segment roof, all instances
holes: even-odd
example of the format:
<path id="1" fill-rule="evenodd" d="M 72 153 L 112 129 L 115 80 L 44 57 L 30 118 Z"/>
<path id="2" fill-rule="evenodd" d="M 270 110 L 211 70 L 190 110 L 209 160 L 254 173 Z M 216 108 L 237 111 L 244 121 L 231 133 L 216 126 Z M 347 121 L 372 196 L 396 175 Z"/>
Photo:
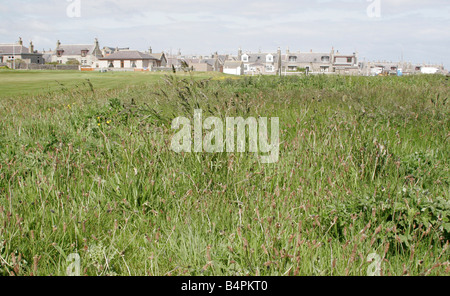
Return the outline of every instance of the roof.
<path id="1" fill-rule="evenodd" d="M 266 63 L 266 57 L 269 55 L 273 56 L 273 60 L 274 62 L 278 60 L 278 54 L 270 53 L 256 53 L 258 54 L 250 53 L 246 53 L 248 54 L 243 54 L 243 56 L 245 55 L 249 57 L 248 62 L 249 63 L 256 63 L 254 64 L 262 63 Z"/>
<path id="2" fill-rule="evenodd" d="M 153 57 L 158 60 L 162 60 L 165 55 L 164 53 L 150 53 L 152 54 L 148 54 L 152 57 Z"/>
<path id="3" fill-rule="evenodd" d="M 287 62 L 289 62 L 289 58 L 291 57 L 295 57 L 297 58 L 296 63 L 313 63 L 322 62 L 322 57 L 327 56 L 325 57 L 329 57 L 330 60 L 324 62 L 328 62 L 332 59 L 330 53 L 290 53 L 288 54 L 283 55 L 283 60 Z"/>
<path id="4" fill-rule="evenodd" d="M 147 54 L 142 53 L 142 52 L 130 50 L 126 50 L 128 51 L 119 51 L 105 57 L 99 59 L 102 60 L 156 60 L 156 58 Z"/>
<path id="5" fill-rule="evenodd" d="M 26 47 L 22 45 L 16 44 L 0 44 L 0 54 L 29 54 L 29 48 Z"/>
<path id="6" fill-rule="evenodd" d="M 91 54 L 93 54 L 96 48 L 95 49 L 95 45 L 91 44 L 93 45 L 78 44 L 80 45 L 60 45 L 58 49 L 59 50 L 63 50 L 62 56 L 63 55 L 80 55 L 83 50 L 89 50 L 87 51 Z"/>
<path id="7" fill-rule="evenodd" d="M 225 61 L 224 67 L 227 68 L 233 68 L 242 67 L 243 63 L 244 62 L 238 61 Z"/>

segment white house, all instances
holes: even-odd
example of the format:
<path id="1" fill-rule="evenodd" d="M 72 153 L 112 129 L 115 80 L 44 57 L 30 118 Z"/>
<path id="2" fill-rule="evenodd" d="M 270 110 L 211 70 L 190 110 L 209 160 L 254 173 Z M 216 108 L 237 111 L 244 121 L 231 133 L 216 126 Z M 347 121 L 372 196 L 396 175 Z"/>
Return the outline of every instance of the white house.
<path id="1" fill-rule="evenodd" d="M 61 64 L 65 64 L 71 61 L 77 61 L 80 65 L 85 66 L 89 66 L 95 68 L 99 68 L 98 59 L 102 57 L 102 51 L 100 50 L 99 43 L 96 38 L 94 44 L 74 44 L 70 45 L 63 44 L 58 40 L 55 51 L 52 53 L 51 61 Z"/>
<path id="2" fill-rule="evenodd" d="M 244 75 L 244 63 L 241 61 L 226 61 L 224 65 L 223 72 L 223 73 L 227 74 L 236 75 Z"/>
<path id="3" fill-rule="evenodd" d="M 420 70 L 422 74 L 434 74 L 438 73 L 439 69 L 435 67 L 421 67 Z"/>
<path id="4" fill-rule="evenodd" d="M 150 70 L 153 68 L 158 66 L 158 62 L 157 58 L 141 52 L 133 50 L 126 50 L 122 51 L 118 51 L 112 54 L 105 57 L 99 59 L 99 68 L 107 68 L 113 70 L 131 71 L 136 70 Z"/>

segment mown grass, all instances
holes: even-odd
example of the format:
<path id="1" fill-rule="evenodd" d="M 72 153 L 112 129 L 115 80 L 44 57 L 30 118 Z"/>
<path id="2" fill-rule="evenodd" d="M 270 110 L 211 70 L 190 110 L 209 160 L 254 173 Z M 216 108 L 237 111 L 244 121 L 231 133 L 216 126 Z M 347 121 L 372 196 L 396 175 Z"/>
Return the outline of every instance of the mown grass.
<path id="1" fill-rule="evenodd" d="M 91 83 L 98 89 L 117 89 L 154 82 L 160 80 L 161 74 L 149 72 L 113 72 L 101 73 L 97 71 L 93 72 L 67 71 L 22 71 L 0 70 L 0 97 L 25 96 L 39 94 L 50 96 L 55 92 L 63 90 L 83 89 Z M 200 74 L 195 76 L 206 78 L 212 76 L 207 74 Z M 185 75 L 189 76 L 189 74 L 179 74 L 181 76 Z M 221 76 L 217 73 L 215 76 Z"/>
<path id="2" fill-rule="evenodd" d="M 95 84 L 63 89 L 58 92 L 0 99 L 0 273 L 20 275 L 66 275 L 68 254 L 77 253 L 81 256 L 82 274 L 91 275 L 366 275 L 375 265 L 367 259 L 376 254 L 381 258 L 381 275 L 449 275 L 450 208 L 449 197 L 449 84 L 444 76 L 392 77 L 248 77 L 237 80 L 226 79 L 212 80 L 168 76 L 155 81 L 122 88 L 98 89 Z M 213 154 L 206 153 L 176 154 L 170 150 L 171 122 L 177 116 L 192 118 L 193 109 L 201 107 L 205 116 L 280 117 L 281 133 L 280 162 L 262 165 L 253 153 Z"/>

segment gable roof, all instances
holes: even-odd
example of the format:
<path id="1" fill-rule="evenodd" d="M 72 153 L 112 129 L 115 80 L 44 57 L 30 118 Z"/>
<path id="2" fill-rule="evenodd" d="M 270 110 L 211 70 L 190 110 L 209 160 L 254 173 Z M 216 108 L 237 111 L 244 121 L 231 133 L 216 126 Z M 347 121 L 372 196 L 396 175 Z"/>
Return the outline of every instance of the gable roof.
<path id="1" fill-rule="evenodd" d="M 125 50 L 127 51 L 119 51 L 105 57 L 98 59 L 101 60 L 157 60 L 156 58 L 147 54 L 137 51 L 129 50 Z"/>
<path id="2" fill-rule="evenodd" d="M 62 50 L 62 56 L 75 55 L 81 55 L 82 50 L 87 50 L 88 54 L 100 57 L 102 56 L 101 51 L 99 48 L 97 48 L 95 44 L 61 44 L 54 52 L 56 55 L 58 50 Z"/>
<path id="3" fill-rule="evenodd" d="M 162 60 L 164 58 L 167 60 L 164 53 L 150 53 L 152 54 L 148 54 L 152 57 L 153 57 L 158 60 Z"/>
<path id="4" fill-rule="evenodd" d="M 0 54 L 29 54 L 29 48 L 26 47 L 22 45 L 16 44 L 0 44 Z"/>
<path id="5" fill-rule="evenodd" d="M 327 56 L 325 57 L 329 57 L 329 61 L 325 61 L 327 62 L 331 61 L 331 57 L 330 53 L 288 53 L 290 54 L 283 55 L 283 60 L 287 62 L 289 62 L 289 58 L 291 57 L 295 57 L 297 58 L 296 62 L 299 63 L 318 63 L 322 62 L 322 57 Z"/>
<path id="6" fill-rule="evenodd" d="M 273 57 L 273 61 L 276 62 L 278 59 L 278 54 L 270 53 L 256 53 L 258 54 L 251 53 L 247 53 L 242 55 L 243 57 L 244 55 L 248 56 L 248 63 L 252 63 L 257 64 L 262 63 L 266 63 L 266 58 L 269 54 L 270 55 Z"/>
<path id="7" fill-rule="evenodd" d="M 243 62 L 241 61 L 225 61 L 224 66 L 224 68 L 236 68 L 241 67 L 243 66 Z"/>

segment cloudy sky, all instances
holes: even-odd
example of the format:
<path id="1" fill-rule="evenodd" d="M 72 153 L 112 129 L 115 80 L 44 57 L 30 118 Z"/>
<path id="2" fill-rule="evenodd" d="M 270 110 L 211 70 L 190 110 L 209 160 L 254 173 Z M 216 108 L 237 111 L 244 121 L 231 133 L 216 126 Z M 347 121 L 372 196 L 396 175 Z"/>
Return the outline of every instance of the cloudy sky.
<path id="1" fill-rule="evenodd" d="M 358 52 L 361 59 L 374 60 L 399 60 L 403 57 L 407 61 L 443 64 L 450 69 L 450 0 L 220 0 L 61 0 L 0 0 L 0 43 L 10 43 L 22 37 L 27 45 L 31 39 L 38 50 L 54 48 L 58 38 L 63 43 L 93 43 L 95 37 L 99 38 L 101 46 L 124 47 L 146 51 L 150 45 L 156 51 L 177 52 L 180 47 L 183 53 L 209 54 L 216 51 L 236 54 L 239 47 L 246 51 L 275 51 L 279 46 L 285 51 L 288 46 L 291 51 L 330 51 L 332 46 L 343 53 Z"/>

